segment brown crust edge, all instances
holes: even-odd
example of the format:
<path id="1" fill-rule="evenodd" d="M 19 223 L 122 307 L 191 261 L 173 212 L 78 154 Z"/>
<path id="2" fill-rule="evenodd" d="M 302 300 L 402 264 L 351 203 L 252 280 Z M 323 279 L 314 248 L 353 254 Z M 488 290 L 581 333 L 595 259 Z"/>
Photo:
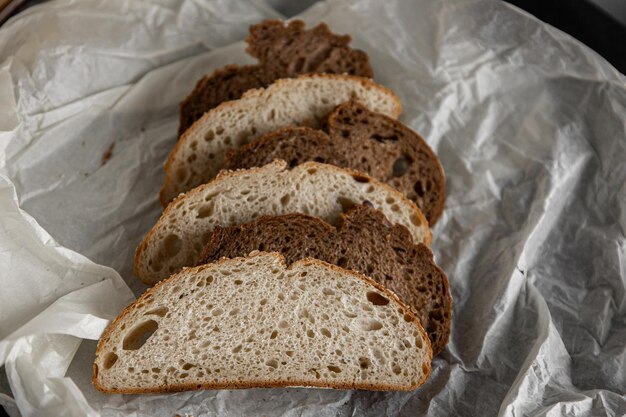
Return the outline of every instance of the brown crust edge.
<path id="1" fill-rule="evenodd" d="M 365 86 L 386 92 L 394 100 L 394 116 L 397 117 L 402 113 L 402 106 L 397 95 L 392 90 L 377 83 L 368 78 L 341 74 L 306 74 L 295 78 L 285 78 L 277 80 L 267 88 L 263 88 L 248 90 L 240 99 L 231 101 L 224 102 L 207 112 L 199 119 L 190 126 L 180 137 L 168 156 L 165 166 L 165 172 L 166 174 L 164 184 L 159 194 L 159 199 L 164 208 L 168 203 L 166 194 L 172 182 L 172 177 L 171 168 L 177 155 L 183 148 L 194 130 L 199 128 L 211 115 L 222 112 L 227 108 L 237 105 L 240 101 L 253 96 L 262 94 L 266 90 L 282 88 L 284 84 L 296 83 L 304 79 L 317 78 L 341 80 L 354 80 Z"/>
<path id="2" fill-rule="evenodd" d="M 438 350 L 435 350 L 431 341 L 431 347 L 433 351 L 433 356 L 436 356 L 445 349 L 450 337 L 453 301 L 451 294 L 448 276 L 442 268 L 435 262 L 433 250 L 423 243 L 414 242 L 412 236 L 405 225 L 396 224 L 391 227 L 396 230 L 396 228 L 406 229 L 408 236 L 408 244 L 416 247 L 423 246 L 428 251 L 430 260 L 432 265 L 441 274 L 444 287 L 444 306 L 448 307 L 446 310 L 450 313 L 450 319 L 446 323 L 444 337 Z M 281 217 L 286 216 L 297 216 L 301 218 L 309 218 L 316 222 L 329 233 L 335 233 L 345 226 L 346 222 L 348 222 L 352 212 L 357 209 L 353 207 L 342 213 L 341 212 L 339 225 L 336 227 L 330 224 L 323 219 L 314 216 L 301 213 L 294 213 L 276 216 L 272 215 L 264 215 L 242 224 L 250 224 L 260 222 L 267 218 Z M 204 256 L 206 248 L 219 243 L 215 241 L 215 235 L 213 232 L 209 241 L 205 246 L 201 255 L 201 261 Z M 206 263 L 205 263 L 196 266 L 205 265 Z M 352 271 L 352 270 L 345 268 L 347 270 Z"/>
<path id="3" fill-rule="evenodd" d="M 157 222 L 150 230 L 136 249 L 134 260 L 134 274 L 143 282 L 148 285 L 152 285 L 155 283 L 141 277 L 139 273 L 139 260 L 141 255 L 145 250 L 151 237 L 164 221 L 165 217 L 178 201 L 201 192 L 207 187 L 218 181 L 233 177 L 250 173 L 261 173 L 274 170 L 278 172 L 282 172 L 288 170 L 286 161 L 281 160 L 275 160 L 271 163 L 260 167 L 251 168 L 246 170 L 222 171 L 213 179 L 208 183 L 199 186 L 175 198 L 165 209 Z M 333 165 L 320 163 L 309 161 L 292 168 L 291 171 L 298 169 L 304 170 L 310 167 L 318 167 L 322 166 L 329 169 L 341 172 L 345 172 L 352 176 L 356 175 L 363 176 L 367 178 L 393 194 L 398 198 L 407 202 L 414 213 L 427 230 L 426 237 L 423 243 L 429 247 L 432 240 L 432 233 L 428 222 L 424 215 L 414 202 L 405 197 L 402 193 L 389 185 L 373 178 L 366 174 L 347 168 L 341 168 Z"/>
<path id="4" fill-rule="evenodd" d="M 219 265 L 233 260 L 250 259 L 259 256 L 272 256 L 278 259 L 282 266 L 287 270 L 300 265 L 304 266 L 317 264 L 340 272 L 349 274 L 363 281 L 372 286 L 400 305 L 404 315 L 409 317 L 417 327 L 428 349 L 429 359 L 426 363 L 430 366 L 423 378 L 414 385 L 408 386 L 400 386 L 380 384 L 313 384 L 302 381 L 279 381 L 262 384 L 252 383 L 248 384 L 230 383 L 217 384 L 213 383 L 200 384 L 202 389 L 224 389 L 257 388 L 288 387 L 300 384 L 309 387 L 314 387 L 344 389 L 360 389 L 406 391 L 411 391 L 422 385 L 428 378 L 432 370 L 432 361 L 433 353 L 429 338 L 418 319 L 412 312 L 395 294 L 365 275 L 349 270 L 344 269 L 313 258 L 307 258 L 294 262 L 291 266 L 287 266 L 285 259 L 279 252 L 258 252 L 245 257 L 231 258 L 222 258 L 215 263 L 188 268 L 161 281 L 149 289 L 136 300 L 124 309 L 117 318 L 109 324 L 100 338 L 96 350 L 96 356 L 99 354 L 113 331 L 122 320 L 141 302 L 163 285 L 177 279 L 178 275 L 184 271 L 194 270 L 199 271 L 206 269 L 210 265 Z M 197 390 L 198 384 L 181 384 L 165 390 L 153 389 L 123 390 L 108 390 L 100 385 L 97 380 L 98 372 L 98 367 L 94 360 L 92 382 L 97 390 L 106 393 L 138 394 L 143 393 L 158 393 Z"/>
<path id="5" fill-rule="evenodd" d="M 439 173 L 441 174 L 442 180 L 439 198 L 433 209 L 434 214 L 433 219 L 429 221 L 429 225 L 434 225 L 438 221 L 442 214 L 445 207 L 446 194 L 446 178 L 441 161 L 423 137 L 409 126 L 398 120 L 381 113 L 373 112 L 378 116 L 383 118 L 397 126 L 401 129 L 407 130 L 416 136 L 425 149 L 431 160 L 435 160 Z M 224 166 L 227 166 L 236 151 L 240 151 L 244 152 L 251 149 L 258 144 L 264 144 L 273 140 L 276 136 L 280 136 L 284 131 L 291 130 L 299 130 L 311 132 L 316 135 L 320 132 L 326 135 L 332 140 L 332 136 L 324 129 L 317 129 L 306 126 L 287 126 L 267 133 L 248 143 L 236 148 L 230 149 L 227 153 L 224 160 Z M 338 105 L 335 109 L 328 114 L 327 119 L 329 122 L 332 117 L 336 117 L 336 112 L 339 107 Z"/>
<path id="6" fill-rule="evenodd" d="M 204 85 L 209 79 L 217 77 L 230 71 L 237 70 L 241 70 L 249 68 L 257 67 L 259 66 L 254 64 L 248 65 L 231 64 L 220 68 L 215 69 L 212 73 L 204 76 L 198 80 L 194 88 L 179 104 L 179 120 L 178 137 L 182 136 L 181 128 L 183 123 L 184 116 L 183 115 L 183 106 L 197 93 L 202 90 Z"/>

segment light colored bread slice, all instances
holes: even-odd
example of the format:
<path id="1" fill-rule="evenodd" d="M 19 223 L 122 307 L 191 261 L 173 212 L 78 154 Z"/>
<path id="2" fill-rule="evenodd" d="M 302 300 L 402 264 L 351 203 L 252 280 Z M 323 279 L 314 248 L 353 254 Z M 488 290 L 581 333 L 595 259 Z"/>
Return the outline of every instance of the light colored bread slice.
<path id="1" fill-rule="evenodd" d="M 238 100 L 223 103 L 205 114 L 184 133 L 170 154 L 165 167 L 166 173 L 165 183 L 160 194 L 161 201 L 164 206 L 178 195 L 212 179 L 222 168 L 226 153 L 230 149 L 239 147 L 264 134 L 282 127 L 296 125 L 319 126 L 319 121 L 338 105 L 351 99 L 357 100 L 369 109 L 396 118 L 401 112 L 401 106 L 397 97 L 392 91 L 381 86 L 368 79 L 354 76 L 329 74 L 311 74 L 298 77 L 278 80 L 267 88 L 251 90 L 246 93 Z"/>
<path id="2" fill-rule="evenodd" d="M 298 386 L 383 390 L 411 390 L 422 384 L 430 374 L 432 354 L 428 338 L 414 315 L 395 295 L 365 276 L 313 259 L 300 260 L 287 268 L 280 254 L 256 252 L 245 258 L 224 259 L 215 263 L 187 269 L 155 286 L 127 308 L 106 330 L 97 347 L 93 380 L 97 390 L 113 393 L 169 392 L 182 390 Z"/>
<path id="3" fill-rule="evenodd" d="M 390 222 L 407 227 L 416 243 L 430 243 L 431 234 L 427 221 L 417 206 L 398 191 L 387 185 L 356 171 L 314 162 L 307 162 L 289 170 L 285 161 L 278 160 L 263 167 L 236 171 L 224 171 L 210 183 L 200 186 L 181 196 L 168 206 L 156 224 L 138 247 L 135 257 L 135 273 L 144 283 L 151 285 L 178 271 L 183 267 L 197 265 L 202 250 L 215 227 L 246 222 L 263 215 L 277 215 L 293 213 L 303 213 L 318 217 L 332 224 L 337 224 L 343 211 L 354 205 L 368 201 L 376 208 L 382 211 Z"/>

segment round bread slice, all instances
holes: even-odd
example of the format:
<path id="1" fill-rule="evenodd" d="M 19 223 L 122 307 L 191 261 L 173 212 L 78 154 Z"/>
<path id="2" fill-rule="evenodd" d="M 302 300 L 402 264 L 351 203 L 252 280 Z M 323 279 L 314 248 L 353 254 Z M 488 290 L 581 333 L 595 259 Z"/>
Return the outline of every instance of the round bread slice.
<path id="1" fill-rule="evenodd" d="M 391 187 L 360 173 L 326 164 L 307 162 L 289 170 L 285 161 L 276 161 L 263 167 L 246 170 L 222 172 L 216 179 L 181 196 L 168 206 L 156 224 L 138 247 L 135 257 L 135 273 L 144 283 L 151 285 L 186 266 L 191 266 L 197 263 L 202 250 L 214 228 L 249 221 L 259 216 L 298 213 L 310 214 L 333 224 L 339 221 L 341 213 L 354 205 L 369 201 L 373 206 L 382 211 L 393 224 L 402 224 L 409 230 L 415 242 L 430 243 L 431 234 L 427 221 L 415 204 Z"/>
<path id="2" fill-rule="evenodd" d="M 373 112 L 356 102 L 348 102 L 340 105 L 328 115 L 323 130 L 304 127 L 287 127 L 267 134 L 242 147 L 229 151 L 224 164 L 225 169 L 239 169 L 265 165 L 275 159 L 283 159 L 293 166 L 306 161 L 317 161 L 357 170 L 365 173 L 396 188 L 415 203 L 425 215 L 431 226 L 436 223 L 443 210 L 445 199 L 445 178 L 443 169 L 436 155 L 419 135 L 400 122 L 385 115 Z"/>
<path id="3" fill-rule="evenodd" d="M 327 74 L 311 74 L 294 78 L 280 79 L 265 89 L 249 90 L 238 100 L 223 103 L 205 114 L 188 129 L 176 144 L 169 156 L 165 167 L 166 173 L 165 183 L 160 194 L 161 201 L 164 206 L 178 195 L 212 179 L 222 168 L 226 152 L 230 149 L 238 147 L 266 133 L 284 127 L 294 125 L 319 126 L 319 120 L 338 105 L 351 99 L 357 100 L 370 109 L 396 118 L 401 112 L 401 106 L 397 97 L 392 91 L 381 86 L 368 79 L 354 76 Z"/>
<path id="4" fill-rule="evenodd" d="M 452 301 L 446 274 L 433 262 L 433 255 L 429 248 L 421 243 L 415 244 L 408 230 L 403 226 L 390 224 L 381 212 L 368 205 L 356 205 L 341 216 L 341 220 L 336 228 L 318 218 L 301 214 L 292 214 L 277 216 L 264 216 L 251 222 L 225 227 L 216 227 L 210 237 L 201 257 L 200 263 L 211 263 L 224 257 L 231 258 L 246 255 L 256 250 L 279 252 L 285 257 L 288 264 L 309 257 L 364 274 L 395 293 L 416 315 L 429 336 L 435 356 L 446 346 L 450 332 Z"/>
<path id="5" fill-rule="evenodd" d="M 276 253 L 255 253 L 245 258 L 225 259 L 212 264 L 186 269 L 150 289 L 109 325 L 98 344 L 94 366 L 93 382 L 98 390 L 110 393 L 172 392 L 185 390 L 299 386 L 379 390 L 412 390 L 422 384 L 430 374 L 432 355 L 429 340 L 416 317 L 395 295 L 365 276 L 312 259 L 301 260 L 286 268 L 283 257 Z"/>
<path id="6" fill-rule="evenodd" d="M 314 27 L 306 30 L 301 20 L 292 20 L 288 22 L 277 20 L 266 20 L 250 27 L 250 33 L 246 40 L 249 45 L 247 49 L 249 54 L 259 59 L 259 64 L 246 66 L 230 65 L 202 78 L 191 93 L 180 105 L 180 114 L 179 137 L 183 134 L 189 127 L 205 113 L 223 102 L 238 99 L 249 89 L 266 87 L 278 79 L 296 76 L 307 73 L 327 73 L 356 75 L 371 78 L 372 73 L 367 54 L 349 47 L 350 37 L 346 35 L 338 35 L 331 32 L 326 24 L 321 23 Z"/>

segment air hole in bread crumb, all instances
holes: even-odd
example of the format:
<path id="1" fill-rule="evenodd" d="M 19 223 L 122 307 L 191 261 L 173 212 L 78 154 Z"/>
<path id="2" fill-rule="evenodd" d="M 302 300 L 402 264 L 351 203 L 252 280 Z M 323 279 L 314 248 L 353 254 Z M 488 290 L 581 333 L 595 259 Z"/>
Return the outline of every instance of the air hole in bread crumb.
<path id="1" fill-rule="evenodd" d="M 422 349 L 423 345 L 422 343 L 422 339 L 416 336 L 415 343 L 416 348 L 421 349 Z"/>
<path id="2" fill-rule="evenodd" d="M 332 296 L 336 294 L 335 293 L 332 289 L 328 288 L 324 288 L 322 291 L 324 295 L 328 296 Z M 343 259 L 345 259 L 344 257 Z"/>
<path id="3" fill-rule="evenodd" d="M 331 333 L 328 329 L 324 328 L 323 327 L 320 331 L 323 336 L 330 338 L 332 337 Z"/>
<path id="4" fill-rule="evenodd" d="M 222 314 L 223 314 L 224 311 L 220 308 L 217 308 L 213 310 L 212 313 L 213 316 L 218 316 Z"/>
<path id="5" fill-rule="evenodd" d="M 423 364 L 422 365 L 422 371 L 424 375 L 427 375 L 428 374 L 430 370 L 429 366 L 425 363 Z"/>
<path id="6" fill-rule="evenodd" d="M 317 169 L 315 168 L 309 168 L 307 171 L 308 174 L 310 175 L 314 175 L 317 171 Z"/>
<path id="7" fill-rule="evenodd" d="M 196 218 L 200 219 L 208 217 L 212 215 L 214 207 L 213 203 L 207 203 L 209 204 L 205 204 L 201 205 L 197 211 Z"/>
<path id="8" fill-rule="evenodd" d="M 369 183 L 370 181 L 370 179 L 364 175 L 354 174 L 352 176 L 355 181 L 359 183 Z"/>
<path id="9" fill-rule="evenodd" d="M 160 317 L 164 317 L 167 313 L 169 310 L 167 307 L 163 306 L 162 307 L 158 307 L 148 311 L 143 315 L 156 315 Z"/>
<path id="10" fill-rule="evenodd" d="M 278 333 L 275 329 L 271 334 L 270 337 L 270 339 L 275 339 L 277 337 Z"/>
<path id="11" fill-rule="evenodd" d="M 294 351 L 286 351 L 286 355 L 290 357 L 293 357 L 294 353 Z"/>
<path id="12" fill-rule="evenodd" d="M 267 304 L 268 300 L 264 298 L 265 299 L 261 299 L 260 301 L 260 305 L 263 305 Z"/>
<path id="13" fill-rule="evenodd" d="M 309 338 L 314 338 L 314 333 L 313 331 L 309 329 L 306 333 Z"/>
<path id="14" fill-rule="evenodd" d="M 118 358 L 116 354 L 112 352 L 108 352 L 105 356 L 104 358 L 103 365 L 104 369 L 109 369 L 117 362 Z"/>
<path id="15" fill-rule="evenodd" d="M 391 210 L 394 212 L 398 212 L 400 211 L 400 207 L 396 204 L 394 204 L 391 206 Z"/>
<path id="16" fill-rule="evenodd" d="M 242 345 L 238 345 L 232 349 L 232 352 L 235 353 L 239 353 L 242 349 Z"/>
<path id="17" fill-rule="evenodd" d="M 361 369 L 368 369 L 371 365 L 371 361 L 369 358 L 363 357 L 359 357 L 358 362 L 359 360 L 359 365 Z"/>
<path id="18" fill-rule="evenodd" d="M 141 348 L 154 333 L 158 328 L 158 323 L 153 320 L 149 320 L 138 325 L 129 332 L 125 337 L 123 341 L 123 350 L 137 350 Z"/>
<path id="19" fill-rule="evenodd" d="M 270 367 L 276 369 L 278 366 L 278 361 L 274 360 L 276 359 L 272 359 L 267 361 L 266 360 L 265 364 Z"/>
<path id="20" fill-rule="evenodd" d="M 331 372 L 336 373 L 341 373 L 341 369 L 339 367 L 331 365 L 327 366 L 327 367 Z"/>
<path id="21" fill-rule="evenodd" d="M 231 316 L 233 316 L 238 314 L 240 310 L 237 308 L 235 308 L 233 309 L 229 312 L 230 317 Z"/>
<path id="22" fill-rule="evenodd" d="M 377 306 L 383 306 L 389 304 L 389 299 L 388 299 L 377 292 L 367 292 L 366 296 L 368 301 L 373 304 Z"/>
<path id="23" fill-rule="evenodd" d="M 413 319 L 411 315 L 407 314 L 406 313 L 403 317 L 406 322 L 410 322 L 414 320 Z"/>
<path id="24" fill-rule="evenodd" d="M 215 136 L 215 133 L 211 130 L 208 130 L 204 136 L 204 140 L 207 142 L 209 142 L 213 140 Z"/>
<path id="25" fill-rule="evenodd" d="M 401 155 L 394 163 L 392 169 L 392 175 L 395 177 L 403 175 L 409 170 L 410 165 L 412 162 L 411 158 L 405 155 Z"/>
<path id="26" fill-rule="evenodd" d="M 178 254 L 182 247 L 182 241 L 176 234 L 170 234 L 165 237 L 162 244 L 163 246 L 163 254 L 167 257 L 173 257 Z"/>
<path id="27" fill-rule="evenodd" d="M 244 282 L 243 281 L 238 279 L 234 281 L 235 285 L 240 285 Z"/>
<path id="28" fill-rule="evenodd" d="M 284 320 L 282 320 L 278 322 L 278 327 L 283 329 L 289 327 L 289 324 Z"/>
<path id="29" fill-rule="evenodd" d="M 287 206 L 290 200 L 290 196 L 289 194 L 285 194 L 285 195 L 281 197 L 280 202 L 282 205 L 283 206 Z"/>
<path id="30" fill-rule="evenodd" d="M 416 226 L 421 226 L 421 221 L 417 214 L 414 214 L 410 216 L 410 218 L 411 222 Z"/>
<path id="31" fill-rule="evenodd" d="M 362 330 L 369 331 L 374 331 L 382 329 L 383 326 L 382 323 L 377 320 L 373 319 L 364 319 L 359 323 Z"/>
<path id="32" fill-rule="evenodd" d="M 215 133 L 218 135 L 220 135 L 224 132 L 224 128 L 220 126 L 219 125 L 216 129 Z"/>

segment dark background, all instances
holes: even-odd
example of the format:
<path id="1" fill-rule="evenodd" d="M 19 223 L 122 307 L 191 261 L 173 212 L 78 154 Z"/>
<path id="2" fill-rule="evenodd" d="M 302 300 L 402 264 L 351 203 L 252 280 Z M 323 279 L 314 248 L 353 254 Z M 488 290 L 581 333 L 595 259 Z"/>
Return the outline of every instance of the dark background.
<path id="1" fill-rule="evenodd" d="M 573 36 L 601 55 L 606 59 L 623 74 L 626 74 L 626 0 L 508 0 L 508 2 L 532 14 L 541 20 L 548 23 Z"/>

